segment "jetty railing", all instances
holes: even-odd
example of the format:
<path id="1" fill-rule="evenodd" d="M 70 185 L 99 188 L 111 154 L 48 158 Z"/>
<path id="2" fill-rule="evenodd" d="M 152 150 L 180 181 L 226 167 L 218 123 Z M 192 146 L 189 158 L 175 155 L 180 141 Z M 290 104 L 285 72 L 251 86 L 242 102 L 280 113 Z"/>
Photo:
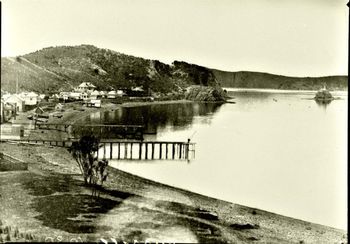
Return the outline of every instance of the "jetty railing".
<path id="1" fill-rule="evenodd" d="M 97 124 L 71 124 L 49 123 L 35 123 L 35 129 L 48 130 L 55 130 L 65 132 L 67 132 L 71 138 L 78 138 L 83 135 L 90 134 L 98 135 L 98 137 L 103 138 L 127 138 L 142 139 L 145 133 L 144 130 L 144 126 L 140 125 L 119 125 Z"/>
<path id="2" fill-rule="evenodd" d="M 100 140 L 100 148 L 97 152 L 97 157 L 100 158 L 124 160 L 177 160 L 175 159 L 184 160 L 194 159 L 195 143 L 189 141 L 185 142 L 175 141 L 131 141 L 127 140 L 123 141 L 108 141 Z"/>
<path id="3" fill-rule="evenodd" d="M 187 142 L 175 141 L 148 141 L 126 140 L 113 140 L 104 139 L 100 140 L 99 149 L 96 153 L 96 156 L 101 159 L 134 160 L 187 160 L 194 159 L 195 155 L 195 143 L 188 141 Z M 1 139 L 1 141 L 17 143 L 21 143 L 37 145 L 47 145 L 61 147 L 70 147 L 74 141 L 78 141 L 78 139 L 64 140 L 54 140 L 32 139 Z"/>

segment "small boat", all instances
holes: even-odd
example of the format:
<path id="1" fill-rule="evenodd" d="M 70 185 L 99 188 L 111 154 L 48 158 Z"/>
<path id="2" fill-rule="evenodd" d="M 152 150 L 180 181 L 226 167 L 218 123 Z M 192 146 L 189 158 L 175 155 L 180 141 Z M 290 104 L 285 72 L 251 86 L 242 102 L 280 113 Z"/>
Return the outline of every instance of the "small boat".
<path id="1" fill-rule="evenodd" d="M 327 90 L 325 86 L 317 92 L 314 98 L 316 101 L 323 102 L 329 102 L 333 100 L 334 100 L 334 98 L 331 93 Z"/>

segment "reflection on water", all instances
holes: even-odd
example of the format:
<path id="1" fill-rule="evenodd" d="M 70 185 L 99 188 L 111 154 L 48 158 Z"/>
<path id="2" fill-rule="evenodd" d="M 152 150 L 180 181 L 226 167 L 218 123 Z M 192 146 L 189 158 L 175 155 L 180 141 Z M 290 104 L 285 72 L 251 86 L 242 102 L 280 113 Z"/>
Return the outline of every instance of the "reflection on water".
<path id="1" fill-rule="evenodd" d="M 150 129 L 156 127 L 158 131 L 156 140 L 186 140 L 190 135 L 194 135 L 192 141 L 196 142 L 196 159 L 189 164 L 185 163 L 159 161 L 151 164 L 146 161 L 136 162 L 115 161 L 110 163 L 116 167 L 144 177 L 175 186 L 233 202 L 267 210 L 285 215 L 331 226 L 346 229 L 347 221 L 347 95 L 341 94 L 342 100 L 335 100 L 324 109 L 312 100 L 314 93 L 235 92 L 231 94 L 237 104 L 225 104 L 221 106 L 214 104 L 187 104 L 155 105 L 136 108 L 123 109 L 121 114 L 115 116 L 117 123 L 143 123 Z"/>
<path id="2" fill-rule="evenodd" d="M 112 111 L 97 112 L 90 114 L 90 116 L 85 119 L 85 122 L 90 123 L 133 125 L 143 125 L 146 132 L 154 132 L 154 133 L 167 127 L 171 127 L 175 130 L 183 130 L 189 127 L 192 123 L 194 118 L 198 116 L 209 118 L 220 109 L 221 104 L 213 103 L 177 103 L 175 104 L 155 104 L 147 106 L 131 107 L 122 108 Z M 206 121 L 210 124 L 210 118 Z"/>
<path id="3" fill-rule="evenodd" d="M 331 100 L 315 100 L 315 101 L 320 107 L 325 108 L 333 101 Z"/>

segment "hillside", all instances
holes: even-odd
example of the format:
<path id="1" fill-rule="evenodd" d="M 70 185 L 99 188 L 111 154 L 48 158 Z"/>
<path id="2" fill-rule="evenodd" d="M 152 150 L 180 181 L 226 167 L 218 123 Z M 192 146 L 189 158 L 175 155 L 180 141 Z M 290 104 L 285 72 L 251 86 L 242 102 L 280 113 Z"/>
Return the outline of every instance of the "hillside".
<path id="1" fill-rule="evenodd" d="M 175 61 L 172 65 L 168 65 L 155 60 L 149 60 L 119 53 L 111 50 L 98 48 L 90 45 L 82 45 L 78 46 L 65 46 L 45 48 L 41 50 L 14 58 L 2 58 L 1 71 L 1 84 L 4 91 L 15 92 L 16 88 L 16 80 L 18 80 L 18 85 L 19 91 L 27 90 L 31 90 L 39 92 L 53 92 L 69 90 L 83 82 L 90 82 L 97 86 L 100 90 L 108 90 L 122 88 L 129 88 L 135 86 L 141 86 L 146 90 L 150 89 L 151 91 L 165 93 L 180 90 L 190 85 L 215 85 L 216 81 L 212 71 L 204 67 L 183 62 Z"/>
<path id="2" fill-rule="evenodd" d="M 323 87 L 324 83 L 330 90 L 343 90 L 347 89 L 348 85 L 348 76 L 339 76 L 317 77 L 291 77 L 258 72 L 249 72 L 245 71 L 235 72 L 231 72 L 223 71 L 212 69 L 213 72 L 217 80 L 222 87 L 250 88 L 259 88 L 280 89 L 303 90 L 317 90 Z"/>
<path id="3" fill-rule="evenodd" d="M 90 82 L 102 90 L 108 90 L 122 88 L 128 88 L 141 85 L 146 91 L 165 93 L 181 91 L 191 85 L 215 86 L 219 84 L 224 87 L 257 88 L 290 89 L 319 89 L 325 84 L 331 90 L 342 90 L 347 89 L 347 76 L 338 76 L 307 78 L 289 77 L 264 73 L 243 71 L 239 72 L 229 72 L 212 69 L 201 66 L 180 61 L 174 61 L 171 65 L 165 64 L 157 60 L 150 60 L 132 56 L 106 49 L 102 49 L 91 45 L 82 45 L 78 46 L 68 46 L 50 47 L 31 53 L 22 56 L 1 58 L 1 89 L 10 92 L 16 92 L 16 81 L 18 81 L 18 91 L 31 91 L 51 93 L 69 90 L 83 82 Z"/>

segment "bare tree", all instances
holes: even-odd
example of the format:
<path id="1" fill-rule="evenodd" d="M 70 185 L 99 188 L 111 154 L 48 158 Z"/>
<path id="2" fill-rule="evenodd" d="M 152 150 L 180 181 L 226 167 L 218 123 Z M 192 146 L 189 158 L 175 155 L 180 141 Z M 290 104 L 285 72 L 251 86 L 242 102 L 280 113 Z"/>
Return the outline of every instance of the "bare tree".
<path id="1" fill-rule="evenodd" d="M 108 173 L 107 172 L 108 161 L 104 159 L 102 161 L 98 161 L 97 157 L 95 157 L 95 153 L 96 153 L 99 147 L 99 139 L 94 136 L 84 136 L 77 142 L 73 142 L 70 148 L 68 149 L 77 163 L 82 174 L 83 175 L 85 184 L 92 185 L 95 189 L 98 185 L 102 186 L 103 183 L 107 178 Z"/>

